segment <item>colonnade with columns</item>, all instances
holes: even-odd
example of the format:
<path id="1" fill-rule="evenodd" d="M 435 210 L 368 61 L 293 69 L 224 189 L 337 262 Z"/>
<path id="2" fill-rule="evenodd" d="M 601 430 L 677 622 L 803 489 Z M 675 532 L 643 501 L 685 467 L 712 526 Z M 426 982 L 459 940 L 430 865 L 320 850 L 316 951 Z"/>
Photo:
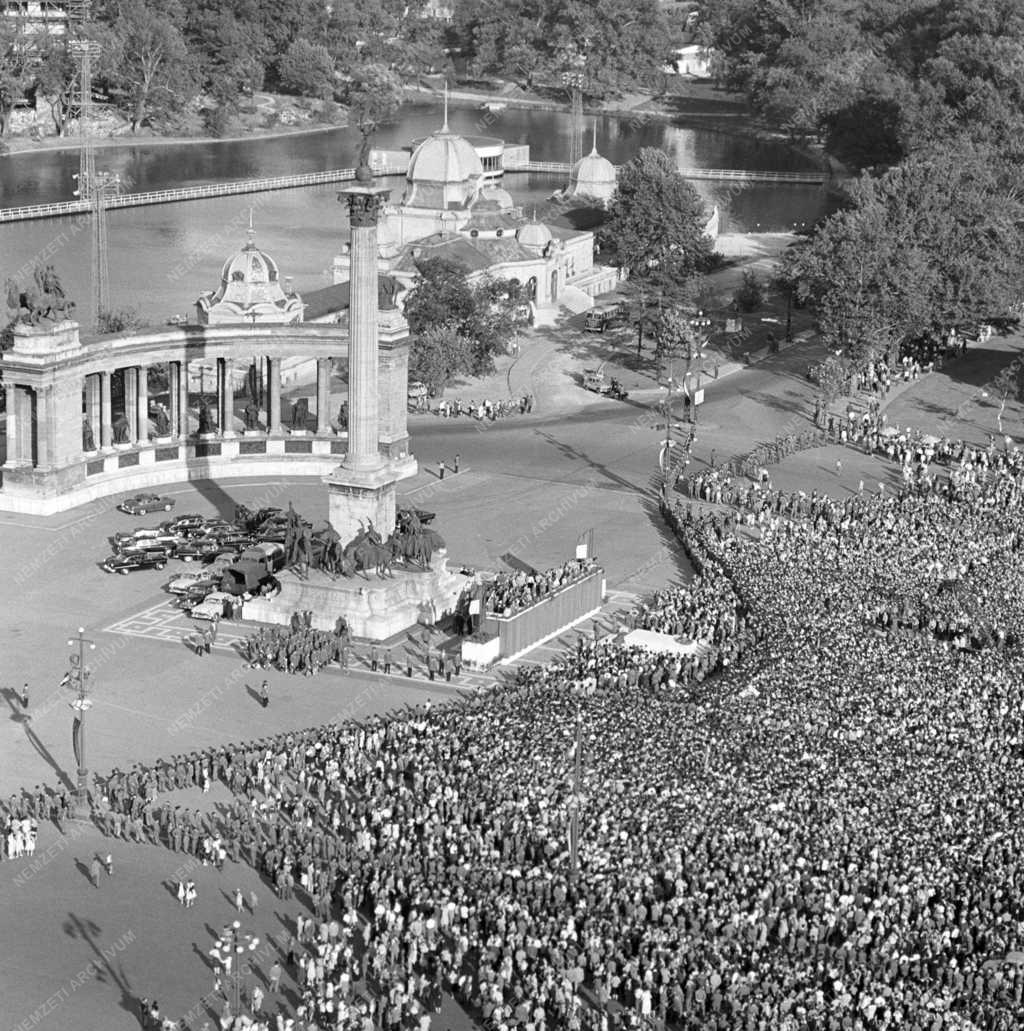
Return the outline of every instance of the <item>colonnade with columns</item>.
<path id="1" fill-rule="evenodd" d="M 77 325 L 69 322 L 45 331 L 32 327 L 15 327 L 14 346 L 0 356 L 6 400 L 6 457 L 1 471 L 0 510 L 4 510 L 4 495 L 19 495 L 23 511 L 59 511 L 76 490 L 100 497 L 108 479 L 112 491 L 188 477 L 188 463 L 202 460 L 204 473 L 218 468 L 226 475 L 260 475 L 259 462 L 280 472 L 292 461 L 298 474 L 304 462 L 313 476 L 327 473 L 346 456 L 348 435 L 332 425 L 331 377 L 336 360 L 348 358 L 348 339 L 337 326 L 318 324 L 253 330 L 248 327 L 196 327 L 141 331 L 81 344 Z M 400 457 L 408 453 L 406 406 L 408 375 L 408 328 L 398 312 L 381 312 L 378 382 L 379 446 L 385 456 Z M 299 434 L 282 419 L 282 362 L 290 358 L 315 360 L 315 387 L 309 388 L 310 422 Z M 257 428 L 236 433 L 234 369 L 261 363 L 262 401 Z M 167 369 L 161 399 L 166 420 L 152 412 L 154 366 Z M 196 433 L 197 392 L 208 409 L 207 433 Z M 196 392 L 195 363 L 207 368 L 205 388 Z"/>

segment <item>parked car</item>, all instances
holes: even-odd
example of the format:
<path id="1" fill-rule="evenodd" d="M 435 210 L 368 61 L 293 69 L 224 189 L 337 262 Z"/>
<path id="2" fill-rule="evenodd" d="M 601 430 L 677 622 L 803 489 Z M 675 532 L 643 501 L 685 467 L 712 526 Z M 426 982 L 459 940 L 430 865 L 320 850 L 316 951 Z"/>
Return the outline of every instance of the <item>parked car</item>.
<path id="1" fill-rule="evenodd" d="M 170 497 L 157 495 L 149 493 L 140 493 L 121 502 L 117 507 L 120 511 L 133 515 L 139 515 L 159 511 L 171 511 L 175 504 L 175 500 Z"/>
<path id="2" fill-rule="evenodd" d="M 111 539 L 115 552 L 122 553 L 127 550 L 131 550 L 146 547 L 159 547 L 164 549 L 172 556 L 184 541 L 180 536 L 158 529 L 154 530 L 148 530 L 140 534 L 118 533 Z"/>
<path id="3" fill-rule="evenodd" d="M 106 559 L 102 567 L 106 572 L 114 572 L 126 575 L 130 572 L 142 569 L 153 569 L 162 570 L 166 565 L 169 556 L 165 550 L 157 548 L 149 548 L 126 551 L 117 555 L 113 555 Z"/>
<path id="4" fill-rule="evenodd" d="M 204 582 L 200 581 L 193 584 L 185 591 L 177 595 L 177 603 L 179 607 L 189 612 L 217 590 L 216 582 Z"/>
<path id="5" fill-rule="evenodd" d="M 162 523 L 160 527 L 170 533 L 181 534 L 188 534 L 193 532 L 202 527 L 205 522 L 205 517 L 198 514 L 182 514 Z"/>
<path id="6" fill-rule="evenodd" d="M 202 569 L 178 574 L 167 585 L 167 590 L 173 594 L 183 595 L 196 585 L 209 584 L 211 590 L 216 587 L 220 579 L 221 571 L 207 567 Z"/>
<path id="7" fill-rule="evenodd" d="M 222 549 L 219 541 L 214 538 L 200 536 L 185 540 L 176 548 L 176 556 L 186 562 L 210 558 L 220 553 Z"/>
<path id="8" fill-rule="evenodd" d="M 202 600 L 187 609 L 189 616 L 194 619 L 216 620 L 225 617 L 230 613 L 233 602 L 232 595 L 221 591 L 213 591 Z"/>

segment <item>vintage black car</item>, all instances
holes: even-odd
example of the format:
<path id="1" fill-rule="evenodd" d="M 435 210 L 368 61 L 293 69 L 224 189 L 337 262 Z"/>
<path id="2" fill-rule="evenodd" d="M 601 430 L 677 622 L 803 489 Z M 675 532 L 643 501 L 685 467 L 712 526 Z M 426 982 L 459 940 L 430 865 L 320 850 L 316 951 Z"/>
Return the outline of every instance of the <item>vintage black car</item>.
<path id="1" fill-rule="evenodd" d="M 215 538 L 202 536 L 189 539 L 179 544 L 176 550 L 176 556 L 187 562 L 194 560 L 203 560 L 215 556 L 223 550 L 219 541 Z"/>
<path id="2" fill-rule="evenodd" d="M 125 551 L 120 554 L 111 556 L 103 563 L 102 568 L 108 572 L 114 572 L 126 575 L 130 572 L 142 569 L 151 569 L 162 570 L 166 565 L 169 555 L 165 549 L 157 548 L 141 548 L 136 550 Z"/>
<path id="3" fill-rule="evenodd" d="M 174 534 L 190 534 L 202 528 L 205 522 L 205 517 L 191 513 L 177 516 L 161 524 L 161 529 Z"/>
<path id="4" fill-rule="evenodd" d="M 142 548 L 159 547 L 173 554 L 183 542 L 183 537 L 160 528 L 146 529 L 140 529 L 134 532 L 118 532 L 110 540 L 115 552 L 122 553 L 128 550 L 137 550 Z"/>
<path id="5" fill-rule="evenodd" d="M 170 512 L 174 506 L 175 499 L 150 493 L 142 493 L 123 500 L 117 507 L 120 511 L 133 515 L 145 514 L 157 511 L 163 511 Z"/>

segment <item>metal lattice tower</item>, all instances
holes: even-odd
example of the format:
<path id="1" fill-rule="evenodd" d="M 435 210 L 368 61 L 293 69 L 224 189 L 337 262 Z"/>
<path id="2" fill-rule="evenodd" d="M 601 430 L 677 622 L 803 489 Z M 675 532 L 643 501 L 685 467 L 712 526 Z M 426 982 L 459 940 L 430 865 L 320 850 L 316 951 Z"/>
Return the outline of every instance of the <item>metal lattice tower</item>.
<path id="1" fill-rule="evenodd" d="M 571 123 L 570 166 L 572 167 L 583 158 L 583 105 L 582 82 L 578 81 L 573 83 L 571 90 Z M 582 74 L 577 78 L 582 81 Z"/>
<path id="2" fill-rule="evenodd" d="M 98 44 L 88 38 L 88 27 L 91 20 L 91 0 L 68 0 L 68 33 L 72 38 L 71 46 L 79 58 L 79 106 L 80 160 L 75 195 L 88 202 L 91 227 L 91 321 L 94 328 L 99 328 L 100 314 L 109 308 L 109 270 L 107 242 L 105 191 L 112 186 L 116 188 L 119 182 L 118 177 L 96 172 L 93 120 L 92 62 L 99 52 Z"/>

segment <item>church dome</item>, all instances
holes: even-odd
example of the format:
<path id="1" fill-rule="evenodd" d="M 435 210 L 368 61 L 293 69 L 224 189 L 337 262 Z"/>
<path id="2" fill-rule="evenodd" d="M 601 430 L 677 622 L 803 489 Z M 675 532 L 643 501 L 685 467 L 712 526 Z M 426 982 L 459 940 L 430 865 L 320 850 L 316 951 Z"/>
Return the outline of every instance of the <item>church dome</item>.
<path id="1" fill-rule="evenodd" d="M 544 224 L 533 221 L 525 224 L 518 229 L 516 236 L 520 245 L 526 248 L 542 251 L 552 240 L 551 231 Z"/>
<path id="2" fill-rule="evenodd" d="M 418 145 L 411 156 L 406 176 L 408 185 L 404 200 L 407 206 L 442 210 L 467 207 L 479 192 L 484 173 L 481 161 L 475 149 L 468 140 L 450 131 L 446 117 L 442 127 Z"/>
<path id="3" fill-rule="evenodd" d="M 226 284 L 236 282 L 251 284 L 265 284 L 279 281 L 279 271 L 276 262 L 268 255 L 257 248 L 251 237 L 249 242 L 236 254 L 228 258 L 222 269 L 222 283 Z"/>
<path id="4" fill-rule="evenodd" d="M 303 306 L 300 296 L 294 292 L 285 292 L 280 281 L 278 266 L 272 258 L 256 247 L 250 215 L 249 239 L 245 246 L 223 264 L 220 288 L 216 292 L 204 293 L 196 302 L 200 321 L 204 324 L 238 323 L 247 320 L 252 323 L 283 324 L 302 322 Z"/>

